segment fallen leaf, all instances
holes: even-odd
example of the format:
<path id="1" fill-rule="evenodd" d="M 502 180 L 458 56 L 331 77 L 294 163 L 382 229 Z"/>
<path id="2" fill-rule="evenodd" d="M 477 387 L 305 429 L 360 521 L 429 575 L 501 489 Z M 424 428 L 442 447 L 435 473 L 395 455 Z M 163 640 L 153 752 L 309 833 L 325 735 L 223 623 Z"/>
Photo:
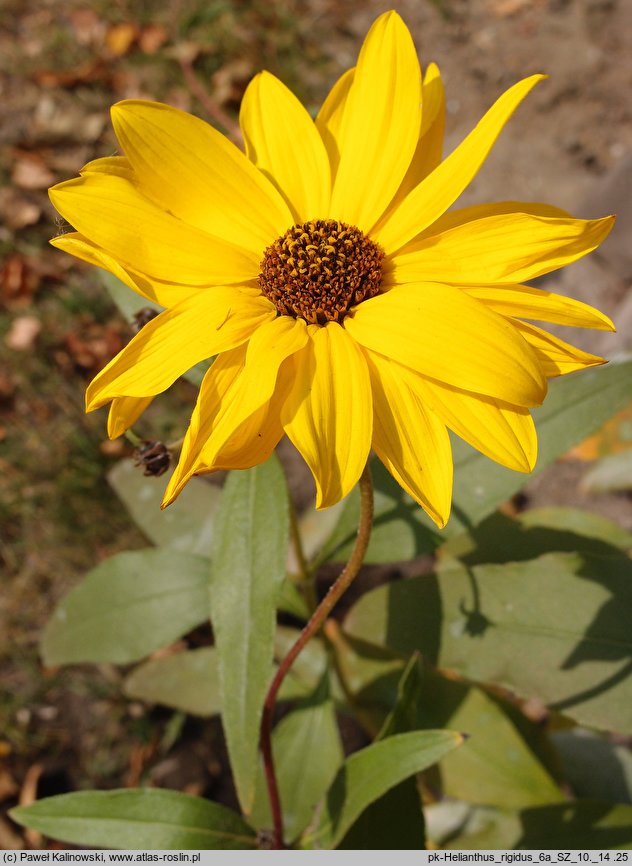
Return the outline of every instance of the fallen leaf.
<path id="1" fill-rule="evenodd" d="M 0 189 L 0 222 L 10 229 L 18 230 L 37 223 L 42 215 L 42 208 L 29 197 L 11 186 Z"/>
<path id="2" fill-rule="evenodd" d="M 115 57 L 121 57 L 128 53 L 130 49 L 139 36 L 139 28 L 135 23 L 129 22 L 121 22 L 110 27 L 105 37 L 105 43 L 110 53 Z"/>
<path id="3" fill-rule="evenodd" d="M 106 24 L 93 9 L 85 8 L 69 10 L 66 15 L 72 26 L 75 38 L 78 44 L 85 46 L 97 45 L 103 42 L 106 29 Z"/>
<path id="4" fill-rule="evenodd" d="M 32 296 L 39 284 L 40 280 L 39 276 L 31 266 L 28 260 L 19 253 L 13 253 L 8 255 L 0 271 L 0 300 L 8 309 L 29 306 Z"/>
<path id="5" fill-rule="evenodd" d="M 138 40 L 139 46 L 142 51 L 147 54 L 155 54 L 164 44 L 168 39 L 168 33 L 166 29 L 160 25 L 154 24 L 150 24 L 141 30 Z"/>
<path id="6" fill-rule="evenodd" d="M 42 327 L 40 320 L 33 316 L 20 316 L 13 321 L 8 332 L 5 337 L 5 344 L 10 348 L 16 351 L 26 351 L 31 349 Z"/>
<path id="7" fill-rule="evenodd" d="M 46 189 L 56 182 L 56 177 L 45 164 L 43 160 L 37 155 L 32 155 L 26 154 L 17 157 L 12 170 L 11 177 L 14 184 L 19 187 L 32 190 L 42 189 Z"/>

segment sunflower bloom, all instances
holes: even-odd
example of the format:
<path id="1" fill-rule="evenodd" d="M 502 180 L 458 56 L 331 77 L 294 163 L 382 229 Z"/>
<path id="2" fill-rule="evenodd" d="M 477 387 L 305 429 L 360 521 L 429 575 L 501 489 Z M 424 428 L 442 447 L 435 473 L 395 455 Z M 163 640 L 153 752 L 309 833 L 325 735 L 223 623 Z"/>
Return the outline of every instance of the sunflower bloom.
<path id="1" fill-rule="evenodd" d="M 207 123 L 164 104 L 129 99 L 112 107 L 113 124 L 124 155 L 93 161 L 76 178 L 51 189 L 52 203 L 75 230 L 51 241 L 56 246 L 112 272 L 140 294 L 164 307 L 94 379 L 86 392 L 88 411 L 110 403 L 109 433 L 116 437 L 135 421 L 154 397 L 200 360 L 216 357 L 203 380 L 178 465 L 165 494 L 165 505 L 174 500 L 191 476 L 221 469 L 248 468 L 266 459 L 285 433 L 307 461 L 316 481 L 318 509 L 337 503 L 357 482 L 372 448 L 397 481 L 441 527 L 449 517 L 453 472 L 448 427 L 494 461 L 526 473 L 536 464 L 537 439 L 529 409 L 543 402 L 549 378 L 604 362 L 523 320 L 613 330 L 611 321 L 591 306 L 523 284 L 591 252 L 607 235 L 614 219 L 580 220 L 546 204 L 504 202 L 448 211 L 479 169 L 503 127 L 521 101 L 544 76 L 532 75 L 506 91 L 453 153 L 443 160 L 444 96 L 439 70 L 431 63 L 423 76 L 409 31 L 395 12 L 379 16 L 367 35 L 355 67 L 344 74 L 330 92 L 315 121 L 281 81 L 265 71 L 254 78 L 245 94 L 239 118 L 246 145 L 245 154 Z"/>

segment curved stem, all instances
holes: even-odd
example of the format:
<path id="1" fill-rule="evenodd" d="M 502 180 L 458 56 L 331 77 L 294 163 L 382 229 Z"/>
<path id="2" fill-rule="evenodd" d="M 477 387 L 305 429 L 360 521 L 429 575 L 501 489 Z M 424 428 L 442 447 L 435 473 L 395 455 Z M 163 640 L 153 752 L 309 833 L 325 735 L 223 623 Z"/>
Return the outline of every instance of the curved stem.
<path id="1" fill-rule="evenodd" d="M 316 609 L 296 641 L 280 664 L 269 688 L 264 704 L 261 726 L 261 747 L 268 791 L 274 826 L 274 849 L 281 849 L 285 847 L 283 839 L 283 820 L 278 786 L 274 766 L 271 741 L 272 721 L 277 694 L 284 679 L 295 660 L 307 643 L 320 629 L 336 604 L 354 579 L 362 564 L 370 540 L 373 518 L 373 487 L 368 463 L 359 481 L 361 502 L 359 526 L 354 548 L 348 561 L 343 570 Z"/>

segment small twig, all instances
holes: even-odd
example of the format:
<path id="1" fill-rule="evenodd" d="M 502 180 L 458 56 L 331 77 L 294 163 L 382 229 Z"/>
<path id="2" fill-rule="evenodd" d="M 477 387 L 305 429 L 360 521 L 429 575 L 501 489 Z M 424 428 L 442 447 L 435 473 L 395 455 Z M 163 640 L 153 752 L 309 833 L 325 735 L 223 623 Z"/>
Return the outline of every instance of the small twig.
<path id="1" fill-rule="evenodd" d="M 261 748 L 274 828 L 274 849 L 283 849 L 285 846 L 283 838 L 283 820 L 278 785 L 275 772 L 271 741 L 272 723 L 277 693 L 293 663 L 307 643 L 321 628 L 334 607 L 356 576 L 361 566 L 370 540 L 373 518 L 373 489 L 370 471 L 367 464 L 359 481 L 361 498 L 359 527 L 354 547 L 349 559 L 343 570 L 315 611 L 296 641 L 280 664 L 269 688 L 264 704 L 261 726 Z"/>
<path id="2" fill-rule="evenodd" d="M 191 61 L 187 58 L 178 58 L 186 82 L 189 88 L 211 118 L 225 129 L 232 140 L 237 146 L 243 147 L 243 136 L 239 126 L 222 107 L 219 103 L 215 101 L 205 89 L 197 77 Z"/>

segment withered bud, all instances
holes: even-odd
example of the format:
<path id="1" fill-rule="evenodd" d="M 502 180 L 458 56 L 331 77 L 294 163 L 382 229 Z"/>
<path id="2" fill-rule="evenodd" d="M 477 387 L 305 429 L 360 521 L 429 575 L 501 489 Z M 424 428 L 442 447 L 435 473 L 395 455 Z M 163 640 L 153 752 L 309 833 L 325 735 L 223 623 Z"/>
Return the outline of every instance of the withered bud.
<path id="1" fill-rule="evenodd" d="M 145 440 L 134 452 L 135 465 L 144 467 L 144 475 L 158 477 L 165 473 L 170 466 L 171 458 L 171 453 L 163 442 Z"/>
<path id="2" fill-rule="evenodd" d="M 135 327 L 138 332 L 147 324 L 159 314 L 158 311 L 151 307 L 143 307 L 136 312 L 133 317 Z"/>

